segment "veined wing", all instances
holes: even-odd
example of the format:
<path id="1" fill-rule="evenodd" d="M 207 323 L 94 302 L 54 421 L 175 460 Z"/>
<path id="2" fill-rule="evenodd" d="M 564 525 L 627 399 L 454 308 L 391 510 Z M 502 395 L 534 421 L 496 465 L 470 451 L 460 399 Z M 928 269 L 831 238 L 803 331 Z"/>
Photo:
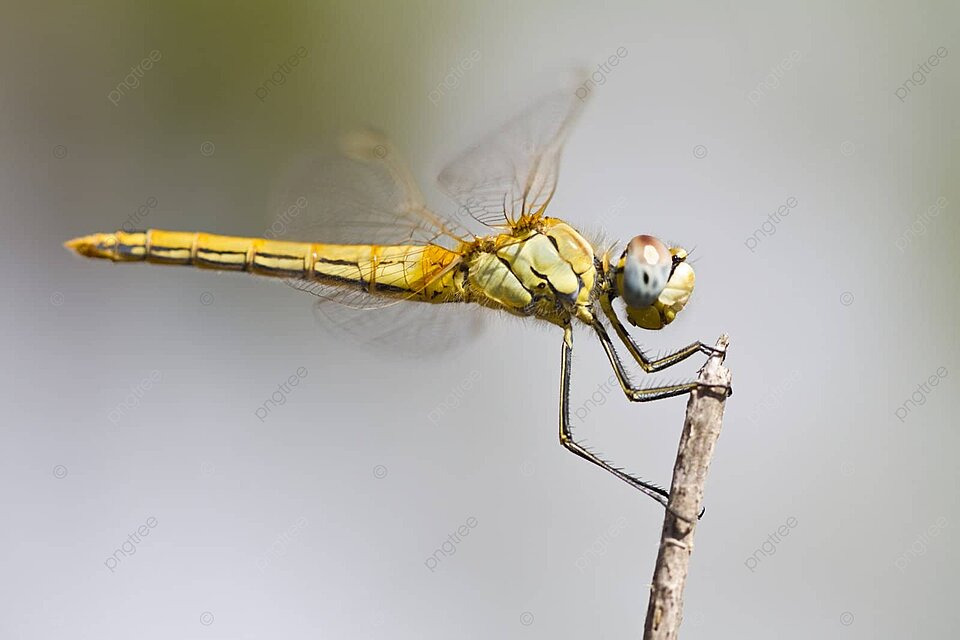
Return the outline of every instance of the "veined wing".
<path id="1" fill-rule="evenodd" d="M 274 198 L 274 209 L 281 212 L 266 234 L 279 238 L 328 244 L 435 245 L 453 249 L 462 241 L 471 239 L 471 234 L 456 221 L 437 214 L 427 207 L 420 189 L 395 146 L 381 133 L 366 129 L 343 137 L 338 152 L 326 152 L 298 159 L 287 172 Z M 308 280 L 289 280 L 290 286 L 357 308 L 381 307 L 395 304 L 397 299 L 377 297 L 356 289 L 327 285 Z M 400 275 L 407 265 L 420 256 L 410 252 L 408 261 L 391 267 Z M 457 265 L 449 265 L 424 280 L 424 286 Z"/>
<path id="2" fill-rule="evenodd" d="M 382 133 L 366 129 L 343 137 L 338 150 L 305 156 L 292 163 L 275 188 L 270 204 L 275 217 L 265 235 L 275 238 L 331 244 L 355 244 L 439 246 L 454 250 L 460 242 L 472 240 L 473 235 L 454 219 L 437 214 L 426 206 L 422 193 L 397 148 Z M 289 279 L 286 284 L 319 297 L 314 310 L 320 323 L 376 348 L 407 353 L 427 348 L 432 354 L 462 343 L 480 330 L 482 319 L 476 308 L 468 317 L 458 308 L 463 305 L 436 305 L 374 295 L 358 287 L 327 284 L 308 279 Z M 382 277 L 406 276 L 412 263 L 419 262 L 423 249 L 406 251 L 404 261 L 381 266 Z M 421 287 L 425 287 L 458 266 L 459 260 L 422 275 Z"/>
<path id="3" fill-rule="evenodd" d="M 273 192 L 270 204 L 277 216 L 267 233 L 277 237 L 340 244 L 421 244 L 458 242 L 472 235 L 454 219 L 442 216 L 428 209 L 421 192 L 398 150 L 383 133 L 372 130 L 362 130 L 342 137 L 337 151 L 326 151 L 300 157 L 285 171 Z"/>
<path id="4" fill-rule="evenodd" d="M 440 173 L 438 180 L 444 191 L 460 204 L 461 208 L 478 221 L 492 227 L 512 226 L 523 218 L 541 215 L 550 201 L 556 189 L 561 151 L 571 128 L 584 103 L 584 99 L 578 97 L 572 86 L 551 93 L 454 160 Z"/>

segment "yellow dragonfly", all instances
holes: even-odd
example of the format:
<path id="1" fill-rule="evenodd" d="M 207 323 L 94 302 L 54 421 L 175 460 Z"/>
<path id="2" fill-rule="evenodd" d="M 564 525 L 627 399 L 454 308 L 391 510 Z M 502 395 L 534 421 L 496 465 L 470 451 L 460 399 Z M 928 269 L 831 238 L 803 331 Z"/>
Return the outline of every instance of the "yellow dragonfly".
<path id="1" fill-rule="evenodd" d="M 712 355 L 716 351 L 699 340 L 657 359 L 648 357 L 623 325 L 613 302 L 620 297 L 629 324 L 656 331 L 671 323 L 691 298 L 695 277 L 684 248 L 670 247 L 651 235 L 638 235 L 621 248 L 594 245 L 571 224 L 545 213 L 556 190 L 561 149 L 584 102 L 569 89 L 550 94 L 449 164 L 439 175 L 440 186 L 461 206 L 457 214 L 445 216 L 431 210 L 395 147 L 381 134 L 369 131 L 346 138 L 338 161 L 307 164 L 297 200 L 304 206 L 282 222 L 284 234 L 300 240 L 242 237 L 154 229 L 91 234 L 68 241 L 65 246 L 84 256 L 122 262 L 142 262 L 244 272 L 285 279 L 290 285 L 318 296 L 322 302 L 371 311 L 402 303 L 475 305 L 555 325 L 563 332 L 560 384 L 559 439 L 564 447 L 666 505 L 669 492 L 611 465 L 574 439 L 569 420 L 569 397 L 574 324 L 582 325 L 597 335 L 628 401 L 643 402 L 686 394 L 698 386 L 696 382 L 644 387 L 633 385 L 604 323 L 605 318 L 628 353 L 646 373 L 661 371 L 697 353 Z M 469 224 L 481 228 L 480 234 L 469 230 Z"/>

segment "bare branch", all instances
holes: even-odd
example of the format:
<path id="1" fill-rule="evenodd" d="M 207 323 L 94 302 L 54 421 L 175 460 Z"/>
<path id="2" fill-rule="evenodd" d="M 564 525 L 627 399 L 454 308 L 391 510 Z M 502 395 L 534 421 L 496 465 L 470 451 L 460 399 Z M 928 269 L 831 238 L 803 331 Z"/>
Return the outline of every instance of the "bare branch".
<path id="1" fill-rule="evenodd" d="M 685 422 L 680 441 L 653 579 L 644 630 L 644 640 L 675 640 L 682 618 L 684 588 L 693 547 L 694 534 L 703 498 L 703 489 L 715 445 L 720 435 L 726 392 L 723 388 L 702 385 L 731 385 L 731 372 L 722 365 L 729 339 L 723 334 L 715 347 L 723 353 L 710 357 L 701 370 L 698 380 L 701 386 L 690 393 Z"/>

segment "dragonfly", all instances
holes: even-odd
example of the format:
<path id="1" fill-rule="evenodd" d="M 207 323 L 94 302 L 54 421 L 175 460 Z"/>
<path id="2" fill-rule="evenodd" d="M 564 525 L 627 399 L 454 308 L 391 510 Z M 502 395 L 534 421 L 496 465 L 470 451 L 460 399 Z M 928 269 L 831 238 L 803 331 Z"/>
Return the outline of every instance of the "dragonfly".
<path id="1" fill-rule="evenodd" d="M 241 237 L 200 232 L 153 229 L 96 233 L 67 241 L 64 246 L 82 256 L 122 263 L 139 262 L 241 272 L 282 279 L 292 287 L 316 295 L 322 308 L 340 307 L 372 314 L 400 305 L 458 305 L 497 311 L 551 325 L 562 331 L 560 378 L 559 439 L 562 446 L 666 506 L 670 493 L 661 487 L 616 467 L 576 440 L 570 422 L 570 390 L 574 327 L 584 327 L 596 335 L 628 401 L 646 402 L 688 394 L 700 385 L 695 381 L 663 385 L 635 386 L 608 331 L 608 325 L 631 359 L 647 374 L 662 371 L 696 354 L 715 355 L 718 351 L 699 340 L 656 358 L 647 355 L 619 317 L 635 328 L 658 331 L 673 322 L 692 296 L 696 277 L 684 247 L 669 246 L 653 235 L 637 235 L 621 247 L 592 242 L 572 224 L 546 213 L 557 188 L 561 151 L 585 102 L 570 89 L 555 90 L 454 159 L 438 176 L 439 187 L 460 206 L 456 214 L 441 214 L 428 207 L 419 187 L 395 146 L 381 133 L 367 130 L 345 138 L 336 159 L 304 163 L 298 201 L 304 205 L 285 218 L 276 237 Z"/>

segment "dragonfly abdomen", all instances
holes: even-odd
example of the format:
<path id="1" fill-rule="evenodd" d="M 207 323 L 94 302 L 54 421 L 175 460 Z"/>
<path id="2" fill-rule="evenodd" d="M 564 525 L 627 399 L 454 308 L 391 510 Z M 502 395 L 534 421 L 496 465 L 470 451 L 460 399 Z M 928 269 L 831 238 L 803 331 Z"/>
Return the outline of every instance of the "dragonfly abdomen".
<path id="1" fill-rule="evenodd" d="M 355 287 L 376 295 L 412 298 L 432 302 L 448 302 L 458 300 L 462 291 L 454 264 L 459 258 L 458 253 L 436 246 L 406 245 L 340 245 L 283 241 L 260 238 L 216 235 L 200 232 L 152 230 L 130 232 L 100 233 L 71 240 L 65 245 L 82 255 L 120 262 L 146 261 L 151 263 L 193 266 L 210 269 L 243 271 L 267 276 L 315 281 L 334 286 Z"/>
<path id="2" fill-rule="evenodd" d="M 132 232 L 119 231 L 107 234 L 95 234 L 69 241 L 67 246 L 86 256 L 113 260 L 118 262 L 139 261 L 161 264 L 185 265 L 222 270 L 247 271 L 267 275 L 286 277 L 305 277 L 310 262 L 311 244 L 288 242 L 245 237 L 227 236 L 195 232 L 169 231 L 152 229 Z"/>

